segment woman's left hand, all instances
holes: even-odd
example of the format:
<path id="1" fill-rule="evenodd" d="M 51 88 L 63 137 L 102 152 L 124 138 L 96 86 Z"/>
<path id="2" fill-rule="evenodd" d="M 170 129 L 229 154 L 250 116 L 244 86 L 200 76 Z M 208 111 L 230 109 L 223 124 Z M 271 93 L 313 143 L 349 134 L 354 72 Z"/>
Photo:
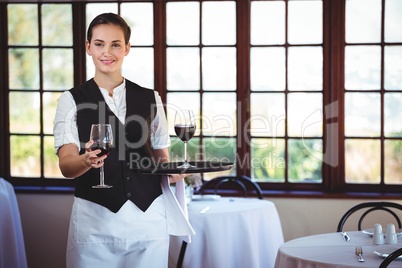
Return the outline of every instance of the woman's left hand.
<path id="1" fill-rule="evenodd" d="M 162 149 L 154 150 L 154 159 L 156 162 L 157 163 L 169 162 L 169 153 L 168 148 L 164 148 Z M 185 177 L 189 175 L 190 174 L 168 174 L 169 180 L 170 183 L 175 183 L 179 181 L 184 179 Z"/>
<path id="2" fill-rule="evenodd" d="M 175 183 L 183 179 L 187 176 L 189 175 L 187 174 L 170 174 L 169 176 L 168 174 L 169 180 L 170 183 Z"/>

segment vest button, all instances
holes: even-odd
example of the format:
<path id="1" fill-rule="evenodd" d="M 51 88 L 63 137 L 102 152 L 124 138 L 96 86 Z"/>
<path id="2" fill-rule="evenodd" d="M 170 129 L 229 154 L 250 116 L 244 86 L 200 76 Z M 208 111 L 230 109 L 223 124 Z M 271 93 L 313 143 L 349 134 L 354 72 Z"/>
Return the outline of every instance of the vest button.
<path id="1" fill-rule="evenodd" d="M 131 197 L 131 193 L 129 192 L 125 195 L 129 198 Z"/>
<path id="2" fill-rule="evenodd" d="M 126 177 L 125 181 L 126 179 L 126 182 L 130 182 L 131 178 L 130 180 L 130 177 Z"/>

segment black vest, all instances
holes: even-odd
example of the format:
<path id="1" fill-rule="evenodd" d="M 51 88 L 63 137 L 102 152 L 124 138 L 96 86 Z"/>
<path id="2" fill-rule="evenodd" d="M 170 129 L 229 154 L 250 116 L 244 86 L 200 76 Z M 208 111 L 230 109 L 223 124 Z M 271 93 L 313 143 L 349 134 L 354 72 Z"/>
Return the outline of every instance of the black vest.
<path id="1" fill-rule="evenodd" d="M 123 125 L 108 107 L 95 81 L 92 79 L 81 85 L 70 90 L 77 106 L 77 121 L 79 137 L 81 144 L 80 154 L 85 153 L 85 143 L 90 140 L 90 132 L 92 124 L 104 123 L 112 125 L 114 142 L 114 147 L 110 152 L 105 160 L 104 168 L 105 172 L 105 184 L 112 185 L 112 188 L 104 189 L 95 189 L 91 186 L 99 184 L 99 169 L 92 168 L 82 175 L 78 177 L 75 192 L 75 196 L 94 202 L 107 208 L 116 213 L 128 199 L 143 211 L 147 210 L 155 198 L 162 194 L 160 182 L 161 178 L 157 175 L 146 175 L 133 172 L 132 167 L 146 166 L 152 163 L 152 147 L 150 143 L 150 136 L 149 125 L 156 114 L 155 98 L 152 90 L 146 89 L 126 80 L 126 123 Z"/>

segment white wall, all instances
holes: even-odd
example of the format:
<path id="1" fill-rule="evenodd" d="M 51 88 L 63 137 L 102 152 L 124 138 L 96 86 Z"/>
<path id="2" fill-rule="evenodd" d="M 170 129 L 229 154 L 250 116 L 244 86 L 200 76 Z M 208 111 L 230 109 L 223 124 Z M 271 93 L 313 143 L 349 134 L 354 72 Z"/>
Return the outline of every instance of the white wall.
<path id="1" fill-rule="evenodd" d="M 73 199 L 73 194 L 37 194 L 19 193 L 17 196 L 21 217 L 28 263 L 29 268 L 65 267 L 65 256 L 67 236 L 69 221 Z M 285 241 L 304 236 L 322 233 L 335 232 L 340 218 L 349 208 L 356 204 L 370 200 L 306 198 L 266 198 L 275 203 L 281 220 Z M 372 227 L 378 220 L 378 218 L 371 218 L 368 216 L 364 223 L 363 229 Z M 346 230 L 357 229 L 356 221 L 354 225 L 349 224 L 345 225 Z M 386 224 L 390 222 L 390 219 L 386 218 L 381 223 Z M 390 200 L 393 201 L 402 203 L 401 201 Z"/>

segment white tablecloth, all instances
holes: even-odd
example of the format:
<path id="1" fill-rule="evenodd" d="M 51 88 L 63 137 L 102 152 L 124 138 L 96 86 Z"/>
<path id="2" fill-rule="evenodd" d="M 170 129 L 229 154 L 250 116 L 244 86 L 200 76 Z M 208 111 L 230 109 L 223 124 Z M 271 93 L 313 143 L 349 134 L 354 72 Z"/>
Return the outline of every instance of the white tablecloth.
<path id="1" fill-rule="evenodd" d="M 398 238 L 398 244 L 394 245 L 373 245 L 373 239 L 368 235 L 358 231 L 347 232 L 351 239 L 349 242 L 344 241 L 341 233 L 333 233 L 316 235 L 299 238 L 287 242 L 280 247 L 276 261 L 275 268 L 285 268 L 289 267 L 306 268 L 329 268 L 362 267 L 378 267 L 384 259 L 374 254 L 374 251 L 402 247 L 402 238 Z M 358 262 L 358 258 L 355 254 L 355 246 L 362 246 L 363 250 L 363 256 L 366 262 Z M 396 260 L 387 267 L 402 267 L 402 260 Z"/>
<path id="2" fill-rule="evenodd" d="M 275 206 L 272 202 L 253 198 L 221 198 L 217 200 L 207 201 L 192 201 L 188 207 L 189 219 L 196 233 L 192 238 L 192 242 L 187 247 L 183 264 L 183 267 L 194 268 L 233 268 L 237 267 L 242 268 L 256 268 L 261 267 L 268 268 L 273 267 L 278 249 L 284 242 L 282 230 L 279 217 Z"/>
<path id="3" fill-rule="evenodd" d="M 27 265 L 23 235 L 18 206 L 13 186 L 2 178 L 0 178 L 0 268 L 25 268 Z"/>

